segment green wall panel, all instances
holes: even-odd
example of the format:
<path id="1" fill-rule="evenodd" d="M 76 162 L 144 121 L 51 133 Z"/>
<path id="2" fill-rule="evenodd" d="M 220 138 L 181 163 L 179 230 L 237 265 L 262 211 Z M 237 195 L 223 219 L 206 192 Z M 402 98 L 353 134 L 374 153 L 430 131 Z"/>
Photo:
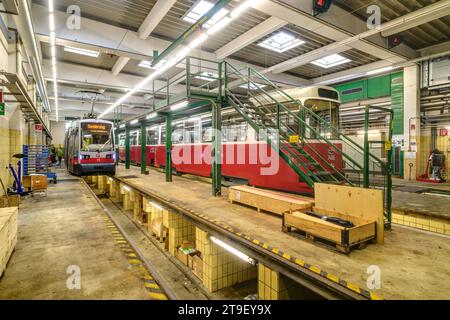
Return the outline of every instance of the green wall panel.
<path id="1" fill-rule="evenodd" d="M 404 82 L 403 73 L 391 74 L 391 91 L 392 109 L 394 110 L 393 133 L 395 135 L 400 135 L 404 134 Z"/>
<path id="2" fill-rule="evenodd" d="M 391 95 L 391 75 L 384 75 L 386 76 L 382 76 L 368 79 L 367 81 L 368 85 L 367 84 L 368 92 L 368 98 L 374 98 L 385 97 Z"/>
<path id="3" fill-rule="evenodd" d="M 335 87 L 339 92 L 341 96 L 342 103 L 361 100 L 367 99 L 367 81 L 365 80 L 358 80 L 360 81 L 356 81 L 339 85 Z"/>

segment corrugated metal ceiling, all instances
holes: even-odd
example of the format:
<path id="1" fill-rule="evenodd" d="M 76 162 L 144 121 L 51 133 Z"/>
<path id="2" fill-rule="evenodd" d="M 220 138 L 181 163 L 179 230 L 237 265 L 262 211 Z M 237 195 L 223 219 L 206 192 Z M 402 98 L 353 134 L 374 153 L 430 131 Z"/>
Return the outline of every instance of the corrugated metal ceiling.
<path id="1" fill-rule="evenodd" d="M 413 1 L 409 0 L 376 0 L 369 3 L 359 0 L 335 0 L 335 3 L 358 16 L 366 19 L 368 15 L 366 12 L 368 6 L 372 4 L 380 6 L 383 22 L 389 21 L 406 14 L 417 10 L 439 1 L 440 0 L 417 0 Z M 412 48 L 416 49 L 420 49 L 446 41 L 450 41 L 450 15 L 440 18 L 401 33 L 405 38 L 405 43 Z"/>

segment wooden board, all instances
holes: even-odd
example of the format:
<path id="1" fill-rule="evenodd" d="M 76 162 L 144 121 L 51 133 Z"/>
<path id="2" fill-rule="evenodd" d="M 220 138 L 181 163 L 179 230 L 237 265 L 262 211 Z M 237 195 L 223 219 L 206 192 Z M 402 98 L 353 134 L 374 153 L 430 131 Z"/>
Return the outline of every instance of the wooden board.
<path id="1" fill-rule="evenodd" d="M 318 212 L 342 214 L 363 219 L 367 221 L 375 221 L 377 225 L 377 243 L 382 244 L 384 243 L 384 209 L 383 198 L 384 194 L 382 190 L 369 189 L 325 184 L 315 184 L 315 195 L 316 209 Z"/>
<path id="2" fill-rule="evenodd" d="M 314 200 L 309 198 L 299 196 L 286 193 L 265 190 L 247 186 L 238 186 L 229 188 L 229 199 L 231 203 L 236 202 L 257 208 L 258 211 L 262 210 L 280 215 L 288 211 L 302 211 L 311 210 L 314 205 Z"/>
<path id="3" fill-rule="evenodd" d="M 18 208 L 17 207 L 13 208 L 4 208 L 0 209 L 0 276 L 2 275 L 10 258 L 15 247 L 17 242 L 18 214 Z"/>

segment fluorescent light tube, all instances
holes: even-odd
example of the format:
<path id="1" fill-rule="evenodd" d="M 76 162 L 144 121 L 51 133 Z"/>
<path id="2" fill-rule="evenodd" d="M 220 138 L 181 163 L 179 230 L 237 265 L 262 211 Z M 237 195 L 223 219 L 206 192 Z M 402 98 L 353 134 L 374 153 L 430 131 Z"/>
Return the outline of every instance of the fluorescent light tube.
<path id="1" fill-rule="evenodd" d="M 152 119 L 158 116 L 157 115 L 156 113 L 153 113 L 149 115 L 146 117 L 147 120 Z"/>
<path id="2" fill-rule="evenodd" d="M 208 39 L 208 35 L 207 34 L 203 34 L 201 35 L 192 41 L 189 45 L 190 48 L 193 49 L 197 47 L 201 44 Z"/>
<path id="3" fill-rule="evenodd" d="M 132 190 L 128 187 L 126 186 L 125 186 L 124 185 L 123 189 L 129 192 Z"/>
<path id="4" fill-rule="evenodd" d="M 100 52 L 91 50 L 83 49 L 72 47 L 64 47 L 64 51 L 77 54 L 91 57 L 98 58 L 100 54 Z"/>
<path id="5" fill-rule="evenodd" d="M 132 125 L 136 124 L 140 121 L 137 119 L 133 120 L 129 123 Z"/>
<path id="6" fill-rule="evenodd" d="M 189 102 L 188 101 L 184 101 L 182 102 L 172 106 L 171 109 L 173 111 L 181 109 L 187 106 L 188 106 Z"/>
<path id="7" fill-rule="evenodd" d="M 157 209 L 162 210 L 164 209 L 159 205 L 155 203 L 150 201 L 149 203 L 154 207 Z"/>
<path id="8" fill-rule="evenodd" d="M 389 66 L 389 67 L 382 68 L 370 71 L 365 74 L 369 75 L 372 75 L 385 72 L 393 70 L 394 68 L 393 66 Z"/>
<path id="9" fill-rule="evenodd" d="M 236 256 L 252 265 L 256 265 L 256 261 L 243 253 L 234 248 L 222 241 L 214 237 L 210 237 L 210 240 L 227 251 L 231 253 Z"/>

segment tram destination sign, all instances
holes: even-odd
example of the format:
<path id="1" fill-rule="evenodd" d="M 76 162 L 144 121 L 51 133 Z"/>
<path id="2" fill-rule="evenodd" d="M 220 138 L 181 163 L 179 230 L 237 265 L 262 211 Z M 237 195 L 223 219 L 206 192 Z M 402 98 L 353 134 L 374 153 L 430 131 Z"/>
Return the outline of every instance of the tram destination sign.
<path id="1" fill-rule="evenodd" d="M 97 133 L 107 133 L 111 130 L 111 126 L 109 124 L 97 123 L 89 123 L 85 124 L 82 124 L 82 129 L 85 130 Z"/>

